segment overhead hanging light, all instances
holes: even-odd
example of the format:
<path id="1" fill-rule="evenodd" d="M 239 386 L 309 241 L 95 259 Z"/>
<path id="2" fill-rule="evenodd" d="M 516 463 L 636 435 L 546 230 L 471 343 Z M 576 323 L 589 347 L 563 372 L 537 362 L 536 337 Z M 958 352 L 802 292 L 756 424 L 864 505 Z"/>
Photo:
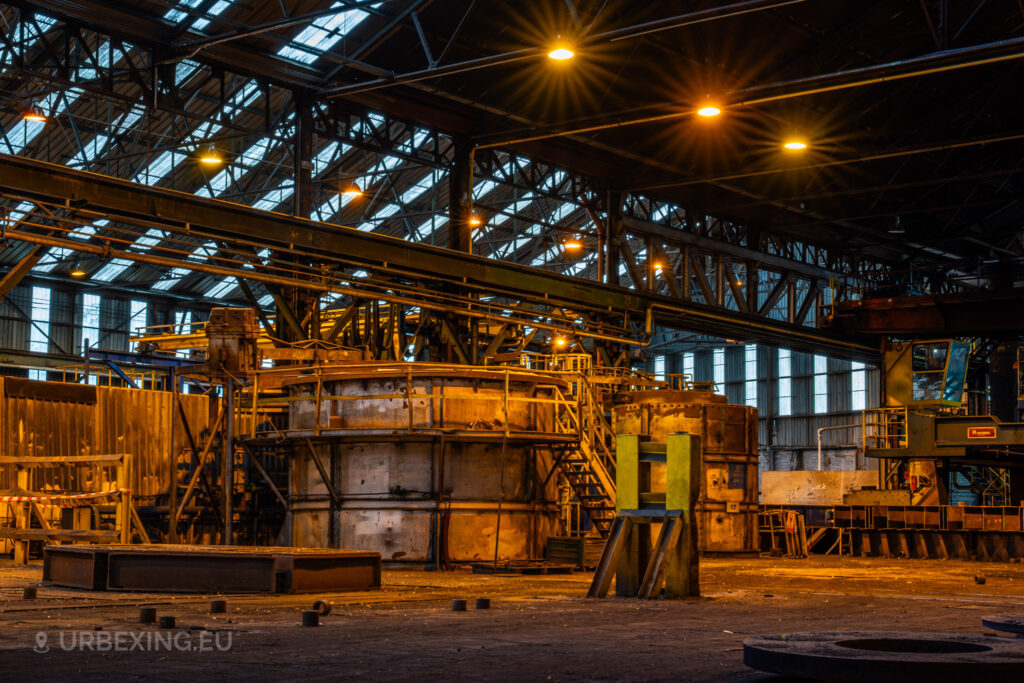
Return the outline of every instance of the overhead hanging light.
<path id="1" fill-rule="evenodd" d="M 551 47 L 548 53 L 549 58 L 556 61 L 565 61 L 571 59 L 576 55 L 569 43 L 565 41 L 559 36 Z"/>
<path id="2" fill-rule="evenodd" d="M 339 191 L 341 195 L 348 197 L 351 199 L 361 196 L 363 193 L 360 187 L 354 182 L 350 181 L 342 185 Z"/>
<path id="3" fill-rule="evenodd" d="M 697 114 L 705 118 L 709 118 L 717 116 L 721 114 L 721 110 L 717 107 L 709 104 L 697 110 Z"/>
<path id="4" fill-rule="evenodd" d="M 22 116 L 23 120 L 33 122 L 43 122 L 47 121 L 47 117 L 41 108 L 33 102 L 29 102 L 24 108 L 22 112 Z"/>
<path id="5" fill-rule="evenodd" d="M 87 276 L 87 272 L 81 267 L 80 262 L 76 262 L 76 263 L 73 269 L 70 273 L 71 277 L 80 279 Z"/>
<path id="6" fill-rule="evenodd" d="M 217 165 L 223 163 L 223 159 L 217 151 L 215 145 L 211 144 L 202 148 L 198 157 L 200 162 L 207 165 Z"/>
<path id="7" fill-rule="evenodd" d="M 472 215 L 468 220 L 469 225 L 473 227 L 477 227 L 482 225 L 482 221 L 477 215 Z"/>
<path id="8" fill-rule="evenodd" d="M 575 238 L 570 238 L 564 242 L 563 246 L 566 251 L 577 251 L 582 249 L 583 245 L 581 241 Z"/>
<path id="9" fill-rule="evenodd" d="M 568 340 L 563 336 L 557 336 L 554 340 L 554 347 L 561 348 L 567 346 Z"/>
<path id="10" fill-rule="evenodd" d="M 785 142 L 783 146 L 786 150 L 796 151 L 803 150 L 807 148 L 807 143 L 801 140 L 794 139 Z"/>

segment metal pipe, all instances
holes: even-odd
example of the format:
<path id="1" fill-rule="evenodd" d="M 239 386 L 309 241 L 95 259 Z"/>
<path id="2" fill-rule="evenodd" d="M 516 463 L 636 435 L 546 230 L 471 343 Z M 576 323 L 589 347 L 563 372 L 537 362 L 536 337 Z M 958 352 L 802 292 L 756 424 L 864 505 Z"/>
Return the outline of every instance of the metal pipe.
<path id="1" fill-rule="evenodd" d="M 822 471 L 822 432 L 826 431 L 853 428 L 853 427 L 860 428 L 862 424 L 858 422 L 841 425 L 822 427 L 817 430 L 817 470 Z"/>
<path id="2" fill-rule="evenodd" d="M 519 319 L 502 315 L 476 311 L 452 305 L 440 304 L 407 296 L 397 296 L 386 291 L 366 291 L 357 285 L 344 287 L 295 278 L 266 274 L 253 270 L 244 270 L 191 262 L 186 265 L 191 270 L 225 276 L 240 277 L 278 285 L 314 290 L 321 293 L 325 291 L 341 294 L 360 294 L 393 303 L 419 307 L 502 323 Z M 119 258 L 175 268 L 182 266 L 182 260 L 173 258 L 108 248 L 75 240 L 55 238 L 19 231 L 7 231 L 8 238 L 54 247 L 95 254 L 108 258 Z M 561 335 L 576 335 L 635 346 L 646 346 L 650 340 L 642 340 L 560 326 L 533 319 L 524 319 L 521 323 Z"/>

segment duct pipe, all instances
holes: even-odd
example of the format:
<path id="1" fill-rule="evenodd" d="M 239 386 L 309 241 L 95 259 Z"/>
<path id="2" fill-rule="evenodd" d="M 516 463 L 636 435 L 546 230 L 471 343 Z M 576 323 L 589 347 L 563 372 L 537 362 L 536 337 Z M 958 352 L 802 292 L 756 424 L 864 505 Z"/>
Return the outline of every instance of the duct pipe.
<path id="1" fill-rule="evenodd" d="M 822 427 L 817 430 L 817 470 L 822 471 L 822 432 L 827 431 L 852 428 L 856 427 L 858 428 L 862 426 L 861 423 L 850 423 L 848 424 Z"/>

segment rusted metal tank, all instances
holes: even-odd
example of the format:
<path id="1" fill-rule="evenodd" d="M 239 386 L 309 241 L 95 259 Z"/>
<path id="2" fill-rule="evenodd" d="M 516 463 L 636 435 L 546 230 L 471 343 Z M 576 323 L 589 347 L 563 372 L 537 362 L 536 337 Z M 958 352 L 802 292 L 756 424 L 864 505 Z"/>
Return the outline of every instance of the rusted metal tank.
<path id="1" fill-rule="evenodd" d="M 557 413 L 565 386 L 560 380 L 516 369 L 457 367 L 419 363 L 355 364 L 284 382 L 291 392 L 289 433 L 297 444 L 291 467 L 293 545 L 373 550 L 381 552 L 384 560 L 438 563 L 494 560 L 496 538 L 498 558 L 516 560 L 541 558 L 546 537 L 555 535 L 558 516 L 556 478 L 548 476 L 553 465 L 552 447 L 577 438 L 560 428 Z"/>
<path id="2" fill-rule="evenodd" d="M 664 441 L 668 434 L 682 432 L 701 435 L 703 447 L 703 473 L 698 514 L 700 551 L 724 553 L 757 552 L 758 471 L 757 409 L 748 406 L 728 404 L 726 397 L 709 391 L 652 390 L 617 393 L 613 410 L 613 427 L 616 434 L 637 434 L 650 437 L 654 441 Z M 653 490 L 664 490 L 665 468 L 652 471 Z"/>

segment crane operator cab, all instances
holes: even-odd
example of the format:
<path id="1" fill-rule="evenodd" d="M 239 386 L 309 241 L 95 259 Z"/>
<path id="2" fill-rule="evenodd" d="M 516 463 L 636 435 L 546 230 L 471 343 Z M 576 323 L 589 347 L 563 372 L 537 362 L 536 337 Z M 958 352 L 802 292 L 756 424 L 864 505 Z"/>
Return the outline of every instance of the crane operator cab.
<path id="1" fill-rule="evenodd" d="M 970 347 L 963 342 L 947 339 L 889 344 L 884 353 L 885 402 L 888 407 L 905 407 L 919 410 L 924 409 L 941 410 L 963 406 L 964 390 Z"/>

